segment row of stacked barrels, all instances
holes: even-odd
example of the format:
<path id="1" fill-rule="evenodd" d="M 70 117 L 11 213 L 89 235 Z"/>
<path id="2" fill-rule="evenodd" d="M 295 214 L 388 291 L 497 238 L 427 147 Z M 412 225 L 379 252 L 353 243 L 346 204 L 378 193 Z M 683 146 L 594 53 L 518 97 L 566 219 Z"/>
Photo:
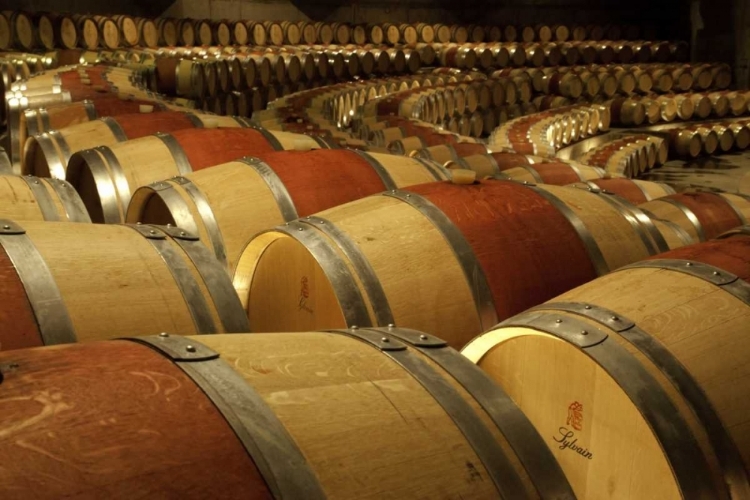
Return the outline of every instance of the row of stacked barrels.
<path id="1" fill-rule="evenodd" d="M 554 92 L 560 89 L 559 71 L 516 70 L 487 79 L 482 74 L 438 71 L 423 74 L 423 80 L 389 91 L 386 95 L 372 90 L 378 87 L 377 81 L 364 84 L 343 84 L 297 94 L 293 97 L 280 99 L 270 110 L 254 114 L 253 122 L 267 127 L 331 136 L 341 136 L 336 129 L 350 127 L 365 141 L 403 155 L 446 141 L 449 135 L 438 133 L 426 122 L 466 136 L 492 132 L 496 123 L 537 109 L 550 110 L 570 103 L 548 93 L 531 100 L 532 92 L 542 88 L 543 93 L 553 90 L 552 79 L 557 79 Z M 727 66 L 699 64 L 664 69 L 659 67 L 631 67 L 599 68 L 599 75 L 612 80 L 614 88 L 630 81 L 626 90 L 632 92 L 633 82 L 674 77 L 689 89 L 714 89 L 714 91 L 677 94 L 630 96 L 603 102 L 597 109 L 607 109 L 606 125 L 597 131 L 606 131 L 611 121 L 620 125 L 667 122 L 675 120 L 739 117 L 748 113 L 748 93 L 740 91 L 725 91 L 732 78 Z M 592 117 L 573 116 L 565 126 L 555 128 L 552 143 L 563 146 L 578 141 L 592 132 L 585 131 Z M 720 131 L 723 150 L 746 147 L 744 123 L 726 122 Z M 546 117 L 543 112 L 529 117 L 524 129 L 514 132 L 515 123 L 511 122 L 497 131 L 525 138 L 530 126 Z M 630 168 L 634 175 L 657 164 L 651 161 Z M 668 139 L 673 153 L 681 154 L 683 149 L 669 135 Z M 695 139 L 685 138 L 687 131 L 680 136 L 690 144 L 689 148 L 695 155 Z M 500 120 L 495 118 L 495 113 L 505 113 Z M 598 115 L 592 124 L 602 124 Z M 599 80 L 589 77 L 588 82 Z"/>
<path id="2" fill-rule="evenodd" d="M 438 73 L 417 75 L 399 80 L 369 80 L 363 84 L 355 85 L 355 94 L 350 97 L 348 91 L 338 96 L 333 92 L 332 113 L 342 119 L 359 114 L 360 120 L 367 117 L 367 101 L 373 99 L 375 117 L 386 114 L 385 105 L 392 101 L 398 104 L 400 114 L 411 99 L 422 94 L 437 99 L 435 109 L 445 114 L 460 117 L 445 125 L 448 130 L 462 131 L 464 135 L 480 135 L 489 131 L 496 121 L 487 119 L 488 112 L 494 115 L 496 104 L 504 99 L 510 106 L 518 100 L 522 103 L 528 103 L 531 90 L 529 78 L 501 77 L 486 80 L 457 82 L 455 75 Z M 122 79 L 130 74 L 127 68 L 92 66 L 90 70 L 63 70 L 60 74 L 49 72 L 35 82 L 48 76 L 59 79 L 61 74 L 65 74 L 65 87 L 62 92 L 49 91 L 50 103 L 57 102 L 69 92 L 75 90 L 77 100 L 99 95 L 101 91 L 114 86 L 105 80 L 109 76 Z M 21 152 L 27 132 L 39 133 L 48 131 L 52 122 L 58 123 L 50 117 L 50 111 L 45 107 L 46 127 L 41 127 L 37 112 L 29 111 L 31 116 L 19 115 L 10 128 L 11 150 L 16 158 L 15 163 L 21 160 Z M 63 157 L 58 163 L 65 164 L 75 149 L 66 144 L 65 133 L 58 133 L 53 143 L 57 145 L 50 150 L 52 155 Z M 34 106 L 42 106 L 44 99 L 37 89 L 29 95 L 28 88 L 13 98 L 32 99 Z M 401 128 L 383 131 L 384 136 L 393 140 L 404 138 Z M 690 70 L 698 74 L 710 74 L 719 68 L 706 65 Z M 579 133 L 566 135 L 565 142 L 578 140 Z M 129 93 L 131 97 L 147 97 L 152 94 L 146 91 L 139 94 Z M 87 137 L 91 141 L 102 140 L 101 133 Z M 273 123 L 263 120 L 257 112 L 259 124 L 266 126 Z M 361 104 L 366 104 L 364 115 L 355 108 Z M 386 94 L 391 94 L 384 102 L 374 99 Z M 322 94 L 328 93 L 329 87 L 320 87 Z M 44 152 L 48 163 L 52 161 L 50 153 Z M 305 110 L 312 112 L 315 107 L 304 105 Z M 393 92 L 412 87 L 412 91 Z M 131 84 L 131 92 L 140 92 Z M 274 114 L 281 110 L 280 106 L 275 106 Z M 377 146 L 390 146 L 390 141 Z M 375 123 L 368 123 L 371 132 Z M 402 153 L 408 154 L 410 150 L 403 149 Z M 433 110 L 434 116 L 439 116 L 439 112 Z M 411 104 L 418 108 L 423 104 Z M 125 91 L 124 86 L 117 91 Z M 363 136 L 366 141 L 372 138 Z"/>
<path id="3" fill-rule="evenodd" d="M 336 81 L 392 74 L 414 74 L 424 66 L 439 65 L 446 68 L 471 69 L 476 66 L 487 73 L 510 66 L 558 66 L 564 54 L 570 64 L 576 64 L 582 54 L 587 54 L 585 61 L 608 64 L 614 59 L 607 54 L 632 54 L 617 59 L 621 61 L 684 61 L 686 57 L 685 44 L 664 42 L 659 44 L 636 42 L 626 44 L 605 42 L 594 45 L 582 41 L 580 45 L 566 44 L 559 47 L 555 44 L 420 44 L 392 47 L 380 45 L 325 45 L 268 47 L 252 46 L 209 47 L 83 51 L 72 51 L 57 57 L 63 62 L 114 63 L 136 67 L 141 66 L 145 81 L 152 90 L 199 100 L 202 107 L 226 113 L 236 109 L 239 101 L 267 103 L 276 97 L 313 87 L 328 85 Z M 666 89 L 672 74 L 681 72 L 680 66 L 673 62 L 669 77 L 660 78 L 661 88 Z M 610 93 L 619 90 L 606 83 L 598 86 Z M 648 77 L 641 77 L 639 90 L 644 90 Z M 632 77 L 623 85 L 630 91 Z M 180 73 L 169 68 L 182 66 Z"/>
<path id="4" fill-rule="evenodd" d="M 703 120 L 712 114 L 720 119 L 728 115 L 740 116 L 748 113 L 748 92 L 724 91 L 730 80 L 719 77 L 709 80 L 709 87 L 719 91 L 664 95 L 658 94 L 633 95 L 631 86 L 623 89 L 623 82 L 634 80 L 636 74 L 652 78 L 639 67 L 613 67 L 602 67 L 576 75 L 555 70 L 545 71 L 514 70 L 507 72 L 495 72 L 488 78 L 481 74 L 446 75 L 438 70 L 427 79 L 428 84 L 390 95 L 385 99 L 368 103 L 361 109 L 356 109 L 356 100 L 347 106 L 344 102 L 338 103 L 333 111 L 336 121 L 345 125 L 352 120 L 352 114 L 359 119 L 396 114 L 439 125 L 448 130 L 475 137 L 488 136 L 498 126 L 514 118 L 565 106 L 590 102 L 604 104 L 615 110 L 614 123 L 625 125 L 639 125 L 645 122 L 652 124 L 696 117 Z M 586 78 L 586 86 L 591 87 L 590 82 L 612 81 L 612 95 L 598 94 L 593 98 L 581 96 L 582 82 L 581 77 Z M 701 65 L 679 69 L 686 72 L 724 74 L 724 66 Z M 441 84 L 446 76 L 457 81 L 448 85 Z M 577 99 L 566 98 L 560 94 L 575 95 Z M 617 91 L 622 92 L 621 97 L 613 99 Z M 660 69 L 650 68 L 654 73 Z"/>
<path id="5" fill-rule="evenodd" d="M 0 15 L 0 50 L 16 49 L 24 50 L 64 48 L 71 49 L 78 47 L 93 50 L 100 48 L 177 46 L 212 45 L 265 45 L 334 44 L 345 45 L 351 43 L 362 45 L 368 43 L 389 45 L 423 43 L 509 42 L 611 40 L 656 39 L 655 28 L 650 28 L 642 32 L 637 26 L 597 25 L 569 27 L 562 25 L 542 25 L 521 27 L 507 26 L 450 25 L 421 23 L 350 24 L 341 22 L 283 21 L 244 21 L 179 19 L 169 18 L 150 19 L 125 15 L 99 15 L 12 11 L 3 11 Z"/>
<path id="6" fill-rule="evenodd" d="M 24 163 L 36 176 L 0 176 L 0 267 L 4 280 L 0 310 L 0 388 L 4 410 L 0 414 L 3 497 L 63 497 L 75 494 L 157 496 L 168 490 L 184 498 L 267 496 L 296 498 L 357 497 L 366 487 L 374 496 L 496 498 L 644 498 L 656 491 L 659 498 L 747 496 L 750 447 L 742 430 L 745 366 L 748 321 L 750 241 L 742 228 L 715 240 L 750 219 L 750 198 L 739 194 L 676 193 L 667 185 L 608 176 L 602 168 L 519 153 L 492 151 L 476 141 L 470 152 L 499 167 L 498 180 L 464 168 L 444 168 L 447 147 L 408 157 L 371 150 L 338 149 L 326 140 L 262 127 L 244 120 L 170 108 L 142 89 L 138 101 L 119 99 L 118 91 L 140 92 L 126 69 L 89 66 L 59 74 L 79 101 L 45 109 L 79 123 L 30 138 L 35 154 Z M 575 111 L 596 129 L 607 125 L 608 108 L 597 105 Z M 181 471 L 177 482 L 158 473 L 166 463 Z M 50 166 L 44 150 L 71 155 Z M 655 156 L 663 155 L 664 143 L 647 142 Z M 44 127 L 43 112 L 27 115 Z"/>

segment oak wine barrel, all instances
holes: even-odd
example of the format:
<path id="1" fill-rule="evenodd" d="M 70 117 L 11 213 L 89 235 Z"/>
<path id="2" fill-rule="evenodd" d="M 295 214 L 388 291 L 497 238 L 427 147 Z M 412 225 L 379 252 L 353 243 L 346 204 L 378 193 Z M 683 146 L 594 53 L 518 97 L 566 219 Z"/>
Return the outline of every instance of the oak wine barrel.
<path id="1" fill-rule="evenodd" d="M 550 161 L 541 163 L 523 164 L 513 167 L 498 168 L 497 174 L 492 174 L 523 182 L 558 185 L 561 186 L 572 184 L 583 181 L 597 180 L 605 176 L 604 170 L 598 167 L 581 164 L 554 162 Z"/>
<path id="2" fill-rule="evenodd" d="M 24 145 L 24 155 L 22 165 L 22 173 L 63 179 L 70 157 L 80 151 L 99 146 L 103 147 L 157 133 L 166 133 L 189 128 L 244 127 L 250 126 L 244 118 L 211 115 L 174 111 L 165 111 L 157 113 L 148 112 L 106 117 L 66 127 L 60 130 L 52 130 L 29 138 Z"/>
<path id="3" fill-rule="evenodd" d="M 171 177 L 188 174 L 198 170 L 260 153 L 290 149 L 305 151 L 305 150 L 330 147 L 324 140 L 306 135 L 252 128 L 224 128 L 219 129 L 195 128 L 179 130 L 168 134 L 163 133 L 102 147 L 80 151 L 71 156 L 65 177 L 78 191 L 93 221 L 111 223 L 122 222 L 133 192 L 139 187 Z"/>
<path id="4" fill-rule="evenodd" d="M 261 331 L 290 331 L 306 329 L 311 325 L 323 328 L 396 324 L 438 332 L 450 345 L 461 346 L 499 318 L 505 318 L 604 273 L 667 249 L 666 244 L 655 245 L 646 224 L 630 225 L 638 211 L 600 193 L 555 186 L 530 186 L 515 182 L 490 180 L 471 185 L 457 185 L 447 182 L 426 184 L 387 192 L 343 205 L 257 235 L 247 246 L 240 259 L 234 277 L 235 286 L 249 314 L 251 325 Z M 304 308 L 300 306 L 300 282 L 308 282 Z"/>
<path id="5" fill-rule="evenodd" d="M 178 24 L 175 20 L 167 18 L 160 18 L 155 21 L 159 36 L 159 45 L 164 45 L 170 47 L 176 46 L 179 42 Z"/>
<path id="6" fill-rule="evenodd" d="M 750 458 L 750 439 L 747 403 L 750 391 L 744 353 L 750 348 L 750 236 L 735 237 L 689 246 L 630 265 L 568 292 L 525 313 L 509 319 L 469 343 L 462 352 L 498 382 L 530 418 L 561 465 L 579 498 L 746 498 L 750 493 L 747 465 Z"/>
<path id="7" fill-rule="evenodd" d="M 687 232 L 695 242 L 710 240 L 724 232 L 747 223 L 750 218 L 750 196 L 739 194 L 702 192 L 674 194 L 662 197 L 639 205 L 639 207 L 652 213 L 658 218 L 674 222 Z"/>
<path id="8" fill-rule="evenodd" d="M 114 96 L 106 96 L 95 100 L 87 100 L 27 110 L 22 115 L 20 128 L 25 137 L 19 143 L 24 144 L 26 135 L 35 135 L 52 130 L 56 130 L 104 117 L 138 113 L 143 109 L 155 112 L 163 111 L 167 109 L 163 104 L 157 102 L 131 99 L 124 99 Z"/>
<path id="9" fill-rule="evenodd" d="M 14 151 L 18 151 L 19 167 L 24 144 L 28 137 L 50 131 L 59 129 L 93 120 L 103 116 L 114 116 L 139 112 L 142 109 L 149 109 L 155 111 L 160 111 L 165 109 L 163 105 L 155 102 L 125 99 L 108 95 L 101 98 L 54 105 L 26 110 L 19 117 L 20 119 L 9 128 L 11 147 Z"/>
<path id="10" fill-rule="evenodd" d="M 0 493 L 5 497 L 32 495 L 45 499 L 73 496 L 84 490 L 92 496 L 155 496 L 167 491 L 181 498 L 303 498 L 308 500 L 354 498 L 366 491 L 377 497 L 449 499 L 454 498 L 575 498 L 570 486 L 534 428 L 504 393 L 478 368 L 434 336 L 400 328 L 278 334 L 178 336 L 170 334 L 0 353 L 5 409 L 0 415 L 0 426 L 13 431 L 13 439 L 0 442 L 0 457 L 7 463 L 0 473 Z M 173 482 L 159 472 L 166 462 L 175 465 L 186 478 Z M 96 456 L 96 475 L 86 474 L 92 457 Z M 37 452 L 54 443 L 55 456 Z M 54 412 L 54 419 L 39 411 Z M 18 440 L 30 446 L 15 446 Z"/>
<path id="11" fill-rule="evenodd" d="M 216 256 L 232 273 L 244 247 L 252 236 L 268 228 L 383 191 L 445 179 L 447 175 L 440 166 L 426 161 L 391 155 L 348 150 L 314 150 L 307 152 L 286 151 L 259 154 L 139 188 L 134 193 L 128 208 L 126 222 L 176 225 L 200 236 L 203 241 L 210 242 Z"/>
<path id="12" fill-rule="evenodd" d="M 0 225 L 0 266 L 3 276 L 3 293 L 0 335 L 0 346 L 3 350 L 119 337 L 136 331 L 140 334 L 155 334 L 166 330 L 185 334 L 247 331 L 247 321 L 224 269 L 197 238 L 175 227 L 78 224 L 31 221 L 15 222 L 5 218 Z"/>
<path id="13" fill-rule="evenodd" d="M 0 175 L 0 218 L 27 221 L 49 221 L 92 222 L 78 194 L 72 186 L 64 180 L 14 175 Z"/>
<path id="14" fill-rule="evenodd" d="M 603 178 L 590 180 L 584 185 L 593 189 L 602 189 L 618 195 L 622 197 L 631 203 L 638 205 L 659 198 L 673 194 L 675 194 L 675 190 L 670 186 L 666 184 L 657 182 L 634 179 L 618 178 Z"/>

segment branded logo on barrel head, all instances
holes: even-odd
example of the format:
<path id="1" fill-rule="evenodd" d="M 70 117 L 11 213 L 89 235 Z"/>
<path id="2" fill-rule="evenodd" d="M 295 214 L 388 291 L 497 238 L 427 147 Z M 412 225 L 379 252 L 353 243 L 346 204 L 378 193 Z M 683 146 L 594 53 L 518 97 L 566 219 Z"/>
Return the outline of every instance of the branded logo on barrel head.
<path id="1" fill-rule="evenodd" d="M 566 424 L 571 426 L 575 430 L 581 431 L 583 426 L 583 405 L 579 402 L 575 401 L 569 405 L 568 410 L 568 414 Z"/>
<path id="2" fill-rule="evenodd" d="M 593 453 L 585 447 L 580 445 L 575 433 L 575 431 L 581 431 L 583 428 L 583 404 L 577 401 L 573 401 L 568 407 L 566 425 L 570 427 L 562 426 L 558 429 L 558 435 L 551 438 L 557 443 L 560 450 L 570 450 L 589 460 L 593 459 Z"/>

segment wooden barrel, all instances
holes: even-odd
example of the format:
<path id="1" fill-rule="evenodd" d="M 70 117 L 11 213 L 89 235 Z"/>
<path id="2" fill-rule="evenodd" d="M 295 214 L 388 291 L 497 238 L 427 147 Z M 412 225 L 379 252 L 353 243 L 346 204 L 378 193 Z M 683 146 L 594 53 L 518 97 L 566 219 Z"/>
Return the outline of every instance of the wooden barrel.
<path id="1" fill-rule="evenodd" d="M 697 192 L 699 193 L 680 193 L 667 196 L 639 205 L 640 208 L 647 210 L 661 219 L 672 221 L 688 232 L 692 239 L 697 242 L 712 239 L 724 232 L 747 223 L 750 218 L 750 197 L 746 195 L 723 193 Z"/>
<path id="2" fill-rule="evenodd" d="M 271 45 L 280 46 L 284 44 L 285 37 L 284 34 L 284 30 L 280 23 L 272 21 L 264 21 L 263 24 L 265 26 L 269 43 Z"/>
<path id="3" fill-rule="evenodd" d="M 53 15 L 43 12 L 38 12 L 33 15 L 33 23 L 36 27 L 36 41 L 41 49 L 52 50 L 55 48 L 55 20 Z M 2 46 L 2 42 L 0 40 L 0 47 Z"/>
<path id="4" fill-rule="evenodd" d="M 220 46 L 229 46 L 232 42 L 232 31 L 230 27 L 231 22 L 226 20 L 220 20 L 211 22 L 212 37 L 216 44 Z"/>
<path id="5" fill-rule="evenodd" d="M 79 47 L 90 50 L 96 49 L 100 43 L 100 31 L 96 20 L 91 16 L 86 15 L 74 14 L 73 18 L 76 24 L 78 34 Z"/>
<path id="6" fill-rule="evenodd" d="M 180 45 L 189 47 L 195 45 L 197 38 L 195 27 L 195 21 L 191 19 L 180 19 L 176 21 L 176 31 L 178 39 L 178 44 Z"/>
<path id="7" fill-rule="evenodd" d="M 30 176 L 0 175 L 0 218 L 27 221 L 54 221 L 91 222 L 87 212 L 80 198 L 74 188 L 66 181 L 47 178 L 39 178 Z"/>
<path id="8" fill-rule="evenodd" d="M 245 331 L 247 322 L 226 273 L 198 239 L 175 227 L 68 224 L 51 222 L 3 220 L 0 232 L 0 240 L 4 287 L 3 313 L 0 320 L 9 326 L 0 329 L 0 343 L 2 350 L 119 337 L 135 331 L 141 334 L 155 334 L 166 330 L 185 334 Z M 154 306 L 163 312 L 154 314 Z"/>
<path id="9" fill-rule="evenodd" d="M 737 402 L 746 400 L 750 394 L 743 382 L 747 368 L 743 352 L 750 348 L 747 332 L 750 321 L 750 260 L 750 238 L 743 236 L 686 247 L 626 267 L 562 295 L 530 311 L 510 319 L 466 345 L 462 353 L 477 363 L 514 399 L 540 432 L 568 477 L 579 498 L 603 498 L 619 494 L 626 498 L 652 496 L 665 499 L 694 498 L 746 498 L 750 493 L 746 464 L 750 458 L 750 438 L 745 431 L 748 412 Z"/>
<path id="10" fill-rule="evenodd" d="M 155 75 L 158 92 L 192 98 L 202 98 L 207 91 L 206 76 L 202 68 L 202 64 L 196 61 L 179 57 L 159 57 L 156 62 L 156 70 Z"/>
<path id="11" fill-rule="evenodd" d="M 260 22 L 256 22 L 248 21 L 246 25 L 248 33 L 248 44 L 256 46 L 264 46 L 268 44 L 268 36 L 264 25 Z"/>
<path id="12" fill-rule="evenodd" d="M 99 31 L 99 42 L 101 46 L 107 49 L 117 49 L 120 45 L 120 30 L 116 22 L 112 18 L 105 16 L 93 16 Z"/>
<path id="13" fill-rule="evenodd" d="M 459 44 L 463 44 L 467 43 L 469 37 L 469 33 L 466 26 L 460 25 L 451 25 L 450 28 L 451 37 L 451 41 Z"/>
<path id="14" fill-rule="evenodd" d="M 167 18 L 159 18 L 156 23 L 157 29 L 159 33 L 159 45 L 165 45 L 169 47 L 175 46 L 179 43 L 180 37 L 178 29 L 179 28 L 178 24 L 175 20 Z"/>
<path id="15" fill-rule="evenodd" d="M 10 126 L 9 132 L 12 149 L 18 152 L 18 164 L 20 168 L 21 155 L 26 139 L 31 136 L 94 120 L 102 116 L 114 116 L 132 113 L 137 113 L 142 109 L 157 111 L 161 111 L 165 109 L 163 105 L 153 102 L 121 99 L 113 96 L 98 99 L 94 101 L 87 100 L 64 104 L 53 105 L 24 111 L 19 117 L 18 126 Z"/>
<path id="16" fill-rule="evenodd" d="M 416 328 L 429 325 L 452 345 L 459 346 L 500 318 L 505 318 L 608 271 L 650 255 L 642 238 L 648 237 L 630 224 L 620 205 L 611 204 L 601 195 L 577 189 L 553 186 L 527 186 L 517 182 L 488 180 L 472 185 L 456 185 L 448 182 L 424 184 L 403 190 L 390 191 L 316 214 L 320 219 L 303 219 L 256 236 L 242 253 L 234 277 L 234 285 L 247 309 L 252 327 L 260 330 L 293 331 L 317 324 L 325 328 L 393 323 Z M 309 281 L 307 309 L 299 308 L 300 280 Z M 348 250 L 339 253 L 338 244 Z"/>
<path id="17" fill-rule="evenodd" d="M 435 41 L 439 43 L 447 43 L 451 41 L 451 32 L 450 27 L 444 24 L 434 24 L 433 28 L 435 35 Z"/>
<path id="18" fill-rule="evenodd" d="M 20 11 L 5 11 L 4 14 L 8 22 L 12 43 L 12 45 L 20 50 L 27 51 L 34 49 L 38 42 L 38 38 L 36 28 L 33 21 L 32 15 L 26 12 Z"/>
<path id="19" fill-rule="evenodd" d="M 183 499 L 216 498 L 354 498 L 366 490 L 376 497 L 421 498 L 575 498 L 570 487 L 543 440 L 514 403 L 477 367 L 432 335 L 399 328 L 344 331 L 183 337 L 166 335 L 1 353 L 6 412 L 0 413 L 0 423 L 24 443 L 35 443 L 33 447 L 15 447 L 9 439 L 0 443 L 0 457 L 13 457 L 4 470 L 0 494 L 26 496 L 41 487 L 52 497 L 69 497 L 84 488 L 94 496 L 130 496 L 134 491 L 157 495 L 167 491 Z M 170 482 L 159 473 L 162 466 L 176 457 L 189 480 Z M 92 456 L 97 456 L 97 476 L 83 474 L 76 483 L 59 479 L 79 475 Z M 55 457 L 38 457 L 38 447 L 55 440 Z M 25 415 L 39 415 L 40 404 L 54 412 L 54 419 L 41 417 L 21 420 Z M 33 489 L 26 480 L 30 473 L 43 479 Z"/>
<path id="20" fill-rule="evenodd" d="M 615 194 L 625 199 L 631 203 L 638 205 L 659 198 L 673 194 L 675 194 L 675 190 L 670 186 L 664 183 L 622 178 L 609 178 L 607 179 L 597 179 L 588 181 L 586 185 L 594 189 L 602 189 Z"/>
<path id="21" fill-rule="evenodd" d="M 599 179 L 605 175 L 605 171 L 598 167 L 582 164 L 578 164 L 555 162 L 546 162 L 544 163 L 524 164 L 512 167 L 499 168 L 499 172 L 505 177 L 522 182 L 539 183 L 563 186 L 583 181 L 583 182 L 594 179 Z"/>
<path id="22" fill-rule="evenodd" d="M 12 47 L 13 41 L 13 35 L 12 28 L 10 20 L 10 16 L 8 12 L 2 11 L 0 14 L 0 50 L 7 51 Z"/>
<path id="23" fill-rule="evenodd" d="M 25 144 L 22 166 L 22 173 L 34 174 L 43 177 L 65 178 L 65 170 L 72 155 L 80 151 L 99 146 L 107 146 L 157 133 L 166 133 L 189 128 L 242 127 L 249 126 L 248 122 L 241 118 L 190 113 L 186 112 L 167 111 L 156 113 L 141 113 L 111 117 L 111 116 L 70 126 L 60 130 L 49 131 L 37 136 L 30 137 Z"/>
<path id="24" fill-rule="evenodd" d="M 81 151 L 71 156 L 65 178 L 76 187 L 94 222 L 114 223 L 123 221 L 132 193 L 139 187 L 158 181 L 234 160 L 245 156 L 285 149 L 306 150 L 328 146 L 324 140 L 305 135 L 251 128 L 224 128 L 218 129 L 195 128 L 176 131 L 170 134 L 158 134 L 103 147 Z"/>
<path id="25" fill-rule="evenodd" d="M 201 236 L 202 241 L 210 241 L 215 254 L 233 272 L 244 247 L 252 236 L 268 228 L 386 190 L 394 189 L 448 178 L 440 166 L 429 162 L 399 156 L 346 150 L 318 150 L 306 152 L 289 151 L 260 154 L 140 188 L 134 194 L 128 208 L 126 221 L 164 224 L 171 223 Z"/>
<path id="26" fill-rule="evenodd" d="M 234 45 L 247 45 L 250 40 L 250 36 L 248 26 L 245 21 L 235 21 L 231 23 L 231 40 Z"/>
<path id="27" fill-rule="evenodd" d="M 417 32 L 419 42 L 425 43 L 429 44 L 434 42 L 436 37 L 435 29 L 432 25 L 425 23 L 418 23 L 414 26 Z"/>
<path id="28" fill-rule="evenodd" d="M 55 47 L 66 49 L 75 49 L 79 44 L 79 36 L 75 21 L 71 15 L 65 14 L 50 14 L 42 16 L 52 23 L 53 31 L 53 42 Z M 46 25 L 47 21 L 42 22 L 40 17 L 40 27 Z"/>
<path id="29" fill-rule="evenodd" d="M 325 45 L 329 45 L 333 42 L 334 36 L 333 30 L 330 24 L 323 22 L 316 22 L 314 24 L 316 31 L 316 38 L 318 43 Z"/>
<path id="30" fill-rule="evenodd" d="M 203 19 L 194 21 L 195 45 L 204 46 L 209 46 L 214 43 L 213 36 L 213 32 L 211 20 Z"/>
<path id="31" fill-rule="evenodd" d="M 139 36 L 137 45 L 150 48 L 157 48 L 159 41 L 159 33 L 156 25 L 153 20 L 144 18 L 136 18 L 135 20 L 137 28 L 138 38 Z"/>
<path id="32" fill-rule="evenodd" d="M 140 37 L 139 29 L 134 18 L 126 15 L 117 15 L 110 18 L 116 25 L 119 31 L 120 40 L 125 47 L 132 47 L 138 45 Z"/>

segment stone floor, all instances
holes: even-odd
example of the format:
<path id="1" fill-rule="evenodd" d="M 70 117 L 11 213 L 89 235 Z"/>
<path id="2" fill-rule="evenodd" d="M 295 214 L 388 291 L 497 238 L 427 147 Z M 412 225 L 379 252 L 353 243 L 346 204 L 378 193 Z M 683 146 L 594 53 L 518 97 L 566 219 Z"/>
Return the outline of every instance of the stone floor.
<path id="1" fill-rule="evenodd" d="M 735 193 L 739 192 L 750 195 L 750 151 L 743 151 L 709 157 L 701 157 L 687 161 L 679 160 L 669 161 L 663 166 L 647 173 L 641 177 L 645 180 L 663 182 L 673 186 L 678 192 L 693 190 L 721 191 Z"/>

